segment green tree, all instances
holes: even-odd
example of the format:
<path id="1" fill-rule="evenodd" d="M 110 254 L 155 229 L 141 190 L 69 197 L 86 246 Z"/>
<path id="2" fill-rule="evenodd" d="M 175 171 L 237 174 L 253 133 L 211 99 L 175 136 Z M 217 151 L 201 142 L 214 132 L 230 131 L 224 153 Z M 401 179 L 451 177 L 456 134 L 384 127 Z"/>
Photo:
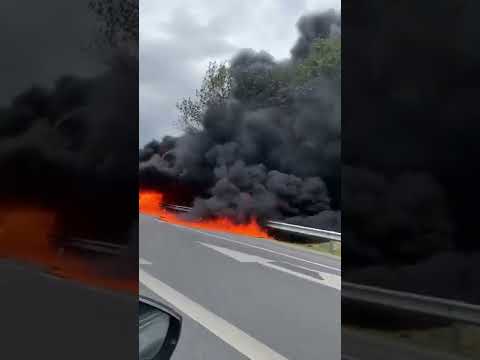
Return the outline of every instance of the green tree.
<path id="1" fill-rule="evenodd" d="M 222 104 L 230 97 L 237 99 L 244 105 L 252 109 L 271 106 L 288 107 L 293 102 L 292 89 L 300 88 L 309 81 L 323 75 L 332 79 L 340 80 L 341 68 L 341 41 L 339 36 L 330 38 L 319 38 L 313 43 L 309 54 L 305 60 L 300 63 L 275 63 L 274 59 L 270 56 L 260 54 L 257 61 L 264 66 L 242 66 L 236 66 L 233 62 L 231 67 L 224 63 L 210 62 L 199 91 L 198 89 L 194 98 L 184 98 L 176 104 L 179 114 L 178 123 L 183 130 L 200 130 L 203 126 L 203 117 L 208 108 Z M 251 56 L 252 54 L 246 53 L 242 56 Z"/>
<path id="2" fill-rule="evenodd" d="M 301 84 L 306 82 L 321 75 L 323 75 L 333 79 L 340 79 L 341 75 L 341 41 L 340 37 L 334 37 L 332 38 L 318 38 L 312 45 L 311 51 L 305 60 L 297 66 L 296 72 L 295 81 Z"/>
<path id="3" fill-rule="evenodd" d="M 198 130 L 202 128 L 203 124 L 203 116 L 208 107 L 222 105 L 231 95 L 232 83 L 232 79 L 229 67 L 227 63 L 219 63 L 215 62 L 210 62 L 202 83 L 200 90 L 196 90 L 196 94 L 195 98 L 185 98 L 176 104 L 176 106 L 180 113 L 178 120 L 181 128 L 185 130 Z"/>

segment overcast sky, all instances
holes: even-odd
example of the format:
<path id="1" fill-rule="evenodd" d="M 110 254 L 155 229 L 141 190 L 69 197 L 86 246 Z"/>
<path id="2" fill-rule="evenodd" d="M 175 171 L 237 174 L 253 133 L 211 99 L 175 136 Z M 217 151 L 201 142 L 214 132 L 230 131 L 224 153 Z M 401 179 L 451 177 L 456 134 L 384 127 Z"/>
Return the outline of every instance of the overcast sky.
<path id="1" fill-rule="evenodd" d="M 13 97 L 26 90 L 34 84 L 48 87 L 52 86 L 53 82 L 63 75 L 92 76 L 104 70 L 104 66 L 100 63 L 101 59 L 85 49 L 97 35 L 96 18 L 93 13 L 88 7 L 89 0 L 80 0 L 72 2 L 67 2 L 63 0 L 53 0 L 42 2 L 33 2 L 29 0 L 1 0 L 0 5 L 0 21 L 2 28 L 0 35 L 0 42 L 3 46 L 0 58 L 0 65 L 2 81 L 0 88 L 0 106 L 6 106 L 11 103 Z"/>
<path id="2" fill-rule="evenodd" d="M 154 138 L 159 139 L 165 135 L 175 135 L 180 132 L 175 122 L 178 115 L 175 105 L 180 98 L 195 95 L 195 89 L 199 87 L 209 61 L 214 60 L 220 61 L 229 60 L 240 48 L 250 48 L 267 51 L 278 59 L 286 58 L 297 37 L 296 22 L 300 16 L 308 12 L 326 10 L 331 8 L 340 9 L 340 0 L 178 0 L 169 2 L 154 0 L 140 0 L 140 146 Z"/>

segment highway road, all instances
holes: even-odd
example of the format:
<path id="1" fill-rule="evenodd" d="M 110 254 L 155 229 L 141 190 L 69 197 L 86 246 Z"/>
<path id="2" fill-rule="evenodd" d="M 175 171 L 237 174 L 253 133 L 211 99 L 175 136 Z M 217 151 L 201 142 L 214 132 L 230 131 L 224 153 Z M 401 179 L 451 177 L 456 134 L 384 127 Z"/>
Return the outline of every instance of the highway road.
<path id="1" fill-rule="evenodd" d="M 97 359 L 108 359 L 125 360 L 138 358 L 138 300 L 137 296 L 101 289 L 51 275 L 39 267 L 6 259 L 0 259 L 0 288 L 1 300 L 0 313 L 2 336 L 0 351 L 0 359 L 47 359 L 51 360 L 64 359 L 74 360 Z"/>
<path id="2" fill-rule="evenodd" d="M 209 360 L 266 359 L 325 360 L 340 359 L 341 342 L 340 261 L 323 255 L 289 247 L 267 240 L 196 230 L 170 224 L 140 214 L 139 224 L 140 242 L 140 292 L 144 295 L 166 302 L 183 314 L 184 320 L 182 335 L 172 360 L 201 359 Z"/>

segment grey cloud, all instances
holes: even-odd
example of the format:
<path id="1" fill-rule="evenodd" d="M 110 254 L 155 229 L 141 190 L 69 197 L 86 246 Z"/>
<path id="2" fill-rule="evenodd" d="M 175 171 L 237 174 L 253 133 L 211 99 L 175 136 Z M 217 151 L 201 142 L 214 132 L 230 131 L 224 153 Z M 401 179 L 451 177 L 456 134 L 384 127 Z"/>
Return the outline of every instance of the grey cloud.
<path id="1" fill-rule="evenodd" d="M 155 136 L 179 131 L 174 126 L 177 115 L 175 105 L 177 101 L 183 97 L 194 95 L 194 90 L 201 80 L 202 74 L 196 71 L 195 65 L 212 57 L 224 58 L 237 49 L 221 37 L 219 32 L 213 28 L 199 24 L 192 15 L 185 11 L 177 11 L 171 21 L 166 24 L 159 24 L 159 28 L 166 31 L 169 37 L 155 39 L 149 38 L 141 39 L 140 52 L 140 111 L 141 115 L 140 136 L 140 143 L 143 144 Z"/>
<path id="2" fill-rule="evenodd" d="M 34 83 L 44 86 L 52 86 L 54 81 L 62 75 L 72 73 L 85 76 L 93 75 L 104 69 L 103 64 L 92 56 L 92 50 L 86 50 L 87 46 L 91 45 L 93 34 L 97 28 L 96 18 L 89 14 L 88 0 L 82 0 L 68 3 L 60 0 L 44 2 L 34 2 L 26 0 L 10 0 L 0 2 L 0 20 L 2 27 L 0 34 L 0 42 L 2 46 L 2 55 L 0 59 L 0 67 L 8 70 L 2 72 L 2 85 L 0 89 L 0 105 L 6 105 L 16 95 Z M 21 26 L 19 20 L 29 25 Z M 70 16 L 76 12 L 78 16 Z M 59 49 L 63 50 L 59 57 Z"/>

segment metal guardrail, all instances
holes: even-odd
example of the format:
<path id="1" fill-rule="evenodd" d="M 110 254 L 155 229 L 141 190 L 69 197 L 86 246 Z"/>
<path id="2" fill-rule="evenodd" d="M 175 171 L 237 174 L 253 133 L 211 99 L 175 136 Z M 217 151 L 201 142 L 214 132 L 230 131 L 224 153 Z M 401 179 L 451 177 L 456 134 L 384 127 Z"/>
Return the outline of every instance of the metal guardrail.
<path id="1" fill-rule="evenodd" d="M 451 325 L 451 338 L 447 338 L 442 341 L 448 341 L 453 346 L 454 352 L 447 357 L 443 352 L 440 354 L 442 358 L 457 359 L 466 359 L 465 357 L 456 355 L 455 352 L 464 348 L 464 344 L 462 340 L 462 327 L 461 323 L 472 324 L 476 326 L 480 325 L 480 306 L 459 301 L 442 298 L 423 295 L 401 291 L 392 290 L 371 286 L 358 284 L 342 281 L 342 286 L 341 293 L 343 298 L 350 300 L 372 304 L 409 311 L 415 313 L 439 317 L 453 321 Z M 421 359 L 433 359 L 432 353 L 428 351 L 428 347 L 420 347 L 416 350 L 423 349 Z M 392 351 L 398 351 L 401 343 L 397 342 L 391 342 Z M 371 358 L 371 354 L 365 352 L 365 356 L 350 358 L 356 360 Z M 381 339 L 380 342 L 384 347 L 385 339 Z M 348 356 L 344 357 L 342 353 L 342 359 L 349 359 Z M 371 345 L 364 348 L 367 350 L 372 347 Z"/>
<path id="2" fill-rule="evenodd" d="M 193 208 L 189 207 L 176 205 L 165 205 L 164 207 L 172 210 L 184 212 L 187 212 Z"/>
<path id="3" fill-rule="evenodd" d="M 112 255 L 119 255 L 123 251 L 127 250 L 127 246 L 123 245 L 105 242 L 101 241 L 97 241 L 81 238 L 71 238 L 69 242 L 67 242 L 60 248 L 60 252 L 63 252 L 64 248 L 67 247 L 75 248 L 83 250 L 91 251 L 99 253 L 104 253 Z"/>
<path id="4" fill-rule="evenodd" d="M 342 281 L 342 297 L 351 300 L 370 303 L 435 316 L 457 321 L 475 324 L 480 324 L 480 305 L 476 305 L 458 301 L 422 295 L 400 291 L 396 291 L 372 286 L 363 285 Z"/>
<path id="5" fill-rule="evenodd" d="M 267 226 L 273 229 L 281 230 L 286 232 L 324 239 L 327 239 L 330 243 L 330 253 L 335 253 L 338 247 L 341 242 L 341 233 L 338 232 L 313 228 L 292 224 L 275 221 L 268 221 Z M 163 207 L 171 210 L 183 212 L 187 212 L 191 210 L 191 207 L 175 205 L 168 204 Z"/>
<path id="6" fill-rule="evenodd" d="M 302 235 L 314 237 L 322 239 L 327 239 L 329 242 L 329 252 L 334 255 L 338 249 L 338 248 L 341 243 L 341 233 L 332 231 L 308 227 L 286 223 L 279 222 L 275 221 L 269 221 L 267 224 L 268 227 L 296 234 L 302 234 Z"/>
<path id="7" fill-rule="evenodd" d="M 332 231 L 313 228 L 297 225 L 286 223 L 274 221 L 269 221 L 267 224 L 268 227 L 286 231 L 294 233 L 306 235 L 314 237 L 322 238 L 330 240 L 335 241 L 341 242 L 341 233 Z"/>

